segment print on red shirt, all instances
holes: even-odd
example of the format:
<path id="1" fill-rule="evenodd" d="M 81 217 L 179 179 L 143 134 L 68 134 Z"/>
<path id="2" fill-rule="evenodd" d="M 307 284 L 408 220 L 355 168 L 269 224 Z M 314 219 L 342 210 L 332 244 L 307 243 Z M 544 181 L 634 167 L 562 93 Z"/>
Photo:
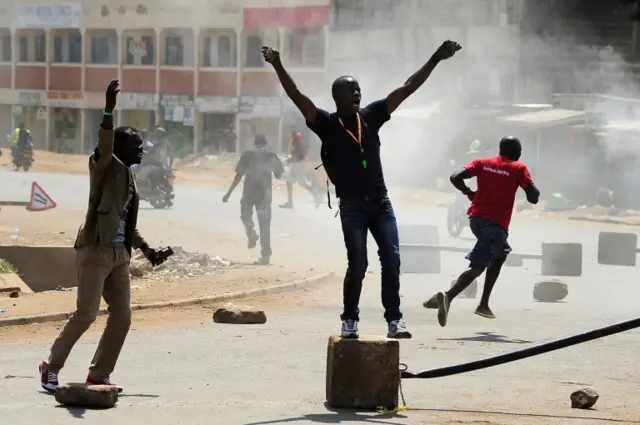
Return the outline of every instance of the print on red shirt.
<path id="1" fill-rule="evenodd" d="M 472 161 L 465 167 L 471 176 L 477 178 L 477 190 L 467 215 L 481 217 L 493 222 L 508 230 L 512 215 L 516 193 L 519 187 L 524 189 L 533 182 L 532 178 L 527 167 L 523 162 L 510 160 L 500 155 L 494 157 L 477 159 Z"/>

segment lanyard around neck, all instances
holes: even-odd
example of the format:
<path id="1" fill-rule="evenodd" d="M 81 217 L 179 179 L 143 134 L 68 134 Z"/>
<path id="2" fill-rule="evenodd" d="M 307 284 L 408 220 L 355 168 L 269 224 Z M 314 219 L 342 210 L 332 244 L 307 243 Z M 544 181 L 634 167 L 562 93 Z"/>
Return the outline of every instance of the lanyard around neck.
<path id="1" fill-rule="evenodd" d="M 362 144 L 362 127 L 360 115 L 359 113 L 356 113 L 357 123 L 358 137 L 356 138 L 354 134 L 348 129 L 345 127 L 341 118 L 337 118 L 339 122 L 343 128 L 358 144 L 360 148 L 360 153 L 364 153 L 363 147 Z"/>

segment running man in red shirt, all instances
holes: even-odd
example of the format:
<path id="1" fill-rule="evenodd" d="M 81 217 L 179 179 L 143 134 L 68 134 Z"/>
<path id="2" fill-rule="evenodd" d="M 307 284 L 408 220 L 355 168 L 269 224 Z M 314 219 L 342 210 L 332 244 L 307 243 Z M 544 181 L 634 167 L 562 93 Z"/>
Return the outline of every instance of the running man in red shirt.
<path id="1" fill-rule="evenodd" d="M 472 202 L 468 212 L 470 227 L 477 240 L 476 245 L 466 257 L 470 262 L 469 266 L 458 278 L 454 285 L 447 292 L 440 292 L 424 303 L 424 308 L 438 308 L 438 321 L 442 327 L 446 326 L 451 301 L 486 270 L 485 281 L 482 298 L 474 314 L 491 319 L 496 318 L 489 307 L 489 297 L 511 248 L 507 240 L 508 230 L 512 215 L 516 193 L 519 187 L 525 191 L 528 203 L 537 204 L 540 194 L 532 179 L 527 166 L 519 160 L 522 150 L 520 141 L 514 137 L 505 137 L 499 142 L 499 156 L 472 160 L 464 169 L 452 174 L 450 178 L 451 183 Z M 465 183 L 464 179 L 477 178 L 477 192 L 472 191 Z"/>

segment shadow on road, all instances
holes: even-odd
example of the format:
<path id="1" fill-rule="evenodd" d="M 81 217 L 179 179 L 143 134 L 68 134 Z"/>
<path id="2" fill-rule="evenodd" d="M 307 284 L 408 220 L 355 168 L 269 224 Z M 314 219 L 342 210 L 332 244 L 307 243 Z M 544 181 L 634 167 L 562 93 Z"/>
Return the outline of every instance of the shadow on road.
<path id="1" fill-rule="evenodd" d="M 471 337 L 449 338 L 438 338 L 437 341 L 456 341 L 463 342 L 467 341 L 472 342 L 500 343 L 511 344 L 527 344 L 532 343 L 532 341 L 517 339 L 511 339 L 503 335 L 495 334 L 491 332 L 480 332 L 475 335 Z"/>
<path id="2" fill-rule="evenodd" d="M 269 421 L 253 422 L 244 425 L 260 425 L 281 424 L 294 423 L 304 421 L 315 423 L 335 424 L 356 422 L 361 423 L 365 423 L 389 425 L 396 425 L 396 422 L 390 422 L 386 420 L 391 418 L 400 419 L 408 419 L 407 415 L 401 415 L 396 413 L 386 414 L 379 414 L 369 410 L 337 409 L 330 408 L 325 402 L 325 408 L 329 411 L 326 413 L 308 414 L 295 417 Z"/>
<path id="3" fill-rule="evenodd" d="M 478 421 L 480 417 L 485 415 L 500 416 L 518 418 L 556 419 L 571 421 L 580 421 L 580 423 L 586 423 L 594 421 L 614 423 L 631 424 L 640 424 L 640 421 L 636 420 L 631 420 L 591 416 L 576 416 L 560 415 L 546 414 L 524 413 L 497 411 L 467 410 L 459 409 L 410 409 L 413 411 L 439 413 L 463 414 L 472 415 L 478 415 Z M 588 412 L 595 412 L 595 409 L 589 409 Z"/>

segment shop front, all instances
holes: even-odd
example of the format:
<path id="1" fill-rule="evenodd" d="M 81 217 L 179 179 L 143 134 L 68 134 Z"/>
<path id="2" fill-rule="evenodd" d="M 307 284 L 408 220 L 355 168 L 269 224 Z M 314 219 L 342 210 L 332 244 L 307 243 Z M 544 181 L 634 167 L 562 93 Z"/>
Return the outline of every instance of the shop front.
<path id="1" fill-rule="evenodd" d="M 222 152 L 235 152 L 237 149 L 236 123 L 238 110 L 238 97 L 210 96 L 198 96 L 195 103 L 197 112 L 197 134 L 201 135 L 198 145 L 198 151 L 210 154 L 216 154 Z"/>
<path id="2" fill-rule="evenodd" d="M 81 153 L 83 150 L 83 136 L 81 130 L 81 112 L 84 107 L 84 94 L 81 92 L 48 91 L 46 95 L 49 108 L 48 115 L 49 121 L 49 150 L 55 152 L 68 154 L 75 153 Z"/>
<path id="3" fill-rule="evenodd" d="M 239 112 L 238 151 L 242 152 L 253 148 L 253 139 L 256 134 L 263 134 L 266 136 L 270 149 L 277 153 L 281 143 L 279 142 L 280 124 L 280 120 L 282 112 L 281 98 L 277 97 L 263 97 L 241 96 L 239 104 Z"/>
<path id="4" fill-rule="evenodd" d="M 156 124 L 156 115 L 158 107 L 158 99 L 157 95 L 146 93 L 121 93 L 119 100 L 119 105 L 121 117 L 118 125 L 134 127 L 140 131 L 152 129 Z"/>
<path id="5" fill-rule="evenodd" d="M 0 119 L 1 124 L 3 129 L 8 129 L 7 133 L 3 130 L 1 134 L 12 133 L 15 128 L 22 122 L 31 133 L 33 142 L 36 149 L 47 149 L 46 130 L 46 122 L 48 110 L 46 104 L 46 100 L 45 92 L 37 91 L 22 91 L 18 93 L 17 103 L 10 107 L 7 114 L 2 114 L 3 118 Z"/>
<path id="6" fill-rule="evenodd" d="M 194 152 L 195 148 L 194 125 L 195 127 L 195 109 L 193 97 L 189 95 L 161 95 L 160 99 L 161 115 L 163 122 L 162 124 L 167 132 L 168 139 L 176 156 L 183 156 Z"/>

